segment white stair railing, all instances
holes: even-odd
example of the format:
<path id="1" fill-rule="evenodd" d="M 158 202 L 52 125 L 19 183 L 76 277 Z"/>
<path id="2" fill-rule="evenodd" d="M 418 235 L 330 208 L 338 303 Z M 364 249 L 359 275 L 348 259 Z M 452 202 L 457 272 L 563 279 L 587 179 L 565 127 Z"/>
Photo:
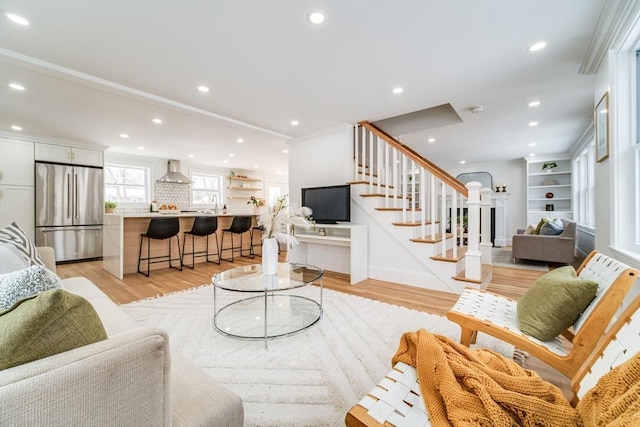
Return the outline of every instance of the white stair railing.
<path id="1" fill-rule="evenodd" d="M 485 215 L 490 215 L 490 209 L 485 209 L 489 195 L 480 197 L 480 183 L 469 183 L 465 188 L 454 178 L 395 139 L 367 123 L 357 127 L 354 133 L 354 177 L 356 182 L 367 182 L 368 192 L 377 194 L 383 197 L 384 201 L 381 205 L 387 208 L 400 209 L 401 222 L 419 224 L 417 234 L 420 239 L 436 241 L 440 252 L 444 257 L 447 253 L 448 244 L 452 247 L 453 258 L 457 259 L 460 247 L 465 245 L 465 239 L 468 245 L 465 257 L 465 275 L 467 279 L 479 280 L 482 272 L 482 264 L 490 262 L 490 241 L 490 216 L 488 220 Z M 465 201 L 467 206 L 467 229 L 465 234 L 462 228 Z M 480 211 L 481 205 L 483 213 L 482 222 L 480 218 Z M 483 226 L 482 234 L 479 227 L 481 221 Z M 480 245 L 480 235 L 484 236 Z"/>

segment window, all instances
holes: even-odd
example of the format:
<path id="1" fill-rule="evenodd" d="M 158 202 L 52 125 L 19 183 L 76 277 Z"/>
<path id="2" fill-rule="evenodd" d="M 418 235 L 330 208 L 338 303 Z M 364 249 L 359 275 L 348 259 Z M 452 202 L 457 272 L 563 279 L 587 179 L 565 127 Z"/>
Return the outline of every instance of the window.
<path id="1" fill-rule="evenodd" d="M 191 186 L 191 191 L 192 205 L 197 206 L 214 206 L 218 204 L 222 196 L 221 192 L 222 186 L 222 177 L 218 175 L 191 173 L 191 179 L 193 183 Z"/>
<path id="2" fill-rule="evenodd" d="M 608 165 L 615 190 L 611 196 L 613 203 L 613 214 L 610 224 L 612 232 L 610 248 L 627 263 L 640 261 L 640 120 L 639 116 L 640 104 L 640 22 L 636 19 L 633 27 L 627 32 L 616 51 L 611 51 L 609 55 L 611 90 L 614 95 L 613 112 L 613 161 Z"/>
<path id="3" fill-rule="evenodd" d="M 595 165 L 595 144 L 592 140 L 583 151 L 582 150 L 578 156 L 574 158 L 574 178 L 575 190 L 574 188 L 575 216 L 574 218 L 577 223 L 591 227 L 595 227 Z"/>
<path id="4" fill-rule="evenodd" d="M 105 165 L 104 172 L 104 187 L 105 199 L 121 203 L 150 203 L 149 168 L 143 167 L 120 165 Z"/>

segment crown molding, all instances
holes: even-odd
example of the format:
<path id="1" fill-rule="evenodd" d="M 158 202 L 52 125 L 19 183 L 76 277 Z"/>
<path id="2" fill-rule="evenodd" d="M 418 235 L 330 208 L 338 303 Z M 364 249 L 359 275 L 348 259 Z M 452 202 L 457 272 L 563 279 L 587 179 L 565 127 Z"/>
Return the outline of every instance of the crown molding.
<path id="1" fill-rule="evenodd" d="M 640 16 L 640 0 L 608 0 L 605 5 L 579 70 L 579 74 L 596 74 L 602 61 L 609 49 L 616 49 L 624 40 L 626 36 L 633 26 L 637 23 Z"/>

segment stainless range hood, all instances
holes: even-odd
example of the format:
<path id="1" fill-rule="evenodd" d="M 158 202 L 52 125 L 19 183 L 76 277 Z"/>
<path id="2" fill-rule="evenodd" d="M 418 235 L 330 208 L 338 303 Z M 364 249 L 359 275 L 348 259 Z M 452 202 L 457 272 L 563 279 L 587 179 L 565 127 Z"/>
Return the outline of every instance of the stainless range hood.
<path id="1" fill-rule="evenodd" d="M 180 162 L 177 160 L 168 160 L 167 173 L 157 180 L 156 182 L 176 183 L 181 184 L 186 184 L 193 183 L 188 178 L 179 172 L 180 166 Z"/>

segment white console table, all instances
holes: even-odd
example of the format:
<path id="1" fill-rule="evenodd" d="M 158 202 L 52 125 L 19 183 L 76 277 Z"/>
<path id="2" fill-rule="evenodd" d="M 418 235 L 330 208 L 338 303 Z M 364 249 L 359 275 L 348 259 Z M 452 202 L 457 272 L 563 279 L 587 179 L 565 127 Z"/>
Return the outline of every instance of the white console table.
<path id="1" fill-rule="evenodd" d="M 367 226 L 354 224 L 317 224 L 315 228 L 306 229 L 300 228 L 295 228 L 295 236 L 300 244 L 293 247 L 289 256 L 289 262 L 300 263 L 319 267 L 325 270 L 334 271 L 350 275 L 350 283 L 354 284 L 368 278 L 368 245 Z"/>

